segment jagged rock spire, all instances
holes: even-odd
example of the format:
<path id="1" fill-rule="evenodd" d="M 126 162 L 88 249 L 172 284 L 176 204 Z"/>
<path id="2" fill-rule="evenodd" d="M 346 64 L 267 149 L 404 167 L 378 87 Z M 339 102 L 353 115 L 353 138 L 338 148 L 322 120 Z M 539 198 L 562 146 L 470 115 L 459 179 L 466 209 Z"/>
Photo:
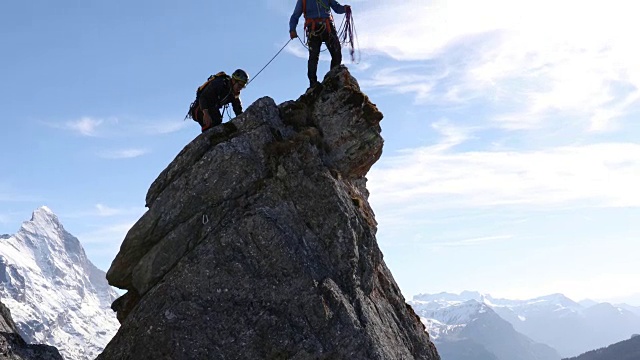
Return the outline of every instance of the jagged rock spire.
<path id="1" fill-rule="evenodd" d="M 440 359 L 417 316 L 404 300 L 384 261 L 375 239 L 376 222 L 368 201 L 365 174 L 381 155 L 383 142 L 379 123 L 383 116 L 362 91 L 344 66 L 330 71 L 320 89 L 278 106 L 268 96 L 258 100 L 239 117 L 203 133 L 186 146 L 152 184 L 146 198 L 148 210 L 128 233 L 106 276 L 111 284 L 129 291 L 112 305 L 123 325 L 99 359 L 380 359 Z"/>

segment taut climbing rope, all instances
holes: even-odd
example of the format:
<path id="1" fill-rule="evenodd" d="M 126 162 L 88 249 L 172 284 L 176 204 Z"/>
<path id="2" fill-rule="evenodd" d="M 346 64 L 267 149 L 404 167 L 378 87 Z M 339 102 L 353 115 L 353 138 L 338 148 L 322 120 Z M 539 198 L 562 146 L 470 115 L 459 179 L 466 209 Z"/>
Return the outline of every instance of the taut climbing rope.
<path id="1" fill-rule="evenodd" d="M 269 61 L 251 80 L 247 83 L 247 85 L 253 81 L 259 75 L 282 51 L 291 41 L 293 39 L 289 39 L 285 44 Z"/>

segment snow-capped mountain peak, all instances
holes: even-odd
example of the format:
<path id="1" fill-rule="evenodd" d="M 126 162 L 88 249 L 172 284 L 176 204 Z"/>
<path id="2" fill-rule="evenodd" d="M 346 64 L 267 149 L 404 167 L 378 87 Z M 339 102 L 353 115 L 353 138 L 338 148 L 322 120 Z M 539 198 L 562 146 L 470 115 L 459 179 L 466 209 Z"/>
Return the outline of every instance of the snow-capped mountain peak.
<path id="1" fill-rule="evenodd" d="M 411 303 L 415 305 L 420 305 L 421 313 L 420 315 L 427 318 L 437 320 L 439 323 L 449 325 L 462 325 L 470 323 L 477 318 L 478 314 L 484 313 L 489 309 L 487 305 L 474 299 L 462 302 L 432 301 L 434 302 L 415 301 Z"/>
<path id="2" fill-rule="evenodd" d="M 48 207 L 43 205 L 35 210 L 32 214 L 31 222 L 37 221 L 36 220 L 36 218 L 41 218 L 48 221 L 49 220 L 53 220 L 59 224 L 58 218 L 57 217 L 52 210 Z"/>
<path id="3" fill-rule="evenodd" d="M 42 239 L 55 240 L 59 239 L 54 235 L 64 230 L 59 221 L 58 217 L 46 206 L 42 206 L 34 211 L 30 221 L 24 221 L 20 230 L 26 232 L 41 235 Z"/>
<path id="4" fill-rule="evenodd" d="M 27 342 L 49 344 L 57 347 L 65 358 L 76 360 L 93 359 L 102 349 L 115 333 L 119 325 L 109 306 L 118 295 L 106 282 L 105 273 L 94 266 L 88 259 L 78 239 L 66 231 L 55 214 L 48 207 L 44 206 L 34 211 L 30 220 L 24 222 L 16 234 L 0 238 L 0 295 L 11 313 L 22 336 Z"/>

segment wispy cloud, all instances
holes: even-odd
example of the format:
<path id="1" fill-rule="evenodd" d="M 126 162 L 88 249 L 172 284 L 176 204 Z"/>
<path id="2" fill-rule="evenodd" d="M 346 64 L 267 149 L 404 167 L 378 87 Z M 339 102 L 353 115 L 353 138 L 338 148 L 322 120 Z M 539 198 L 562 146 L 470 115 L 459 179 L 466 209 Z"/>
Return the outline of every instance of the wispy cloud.
<path id="1" fill-rule="evenodd" d="M 492 236 L 486 236 L 470 238 L 460 239 L 453 239 L 445 242 L 431 243 L 424 244 L 432 248 L 449 247 L 458 247 L 479 246 L 486 245 L 484 244 L 508 240 L 512 239 L 514 237 L 511 235 L 496 235 Z"/>
<path id="2" fill-rule="evenodd" d="M 440 70 L 432 69 L 427 65 L 414 65 L 398 66 L 380 69 L 376 71 L 368 78 L 364 78 L 360 83 L 363 87 L 372 88 L 387 88 L 398 93 L 404 94 L 411 93 L 415 94 L 418 101 L 431 101 L 440 96 L 440 93 L 436 91 L 436 87 L 447 75 L 445 70 Z"/>
<path id="3" fill-rule="evenodd" d="M 106 159 L 121 159 L 134 158 L 142 156 L 150 152 L 149 150 L 145 149 L 121 149 L 123 150 L 106 151 L 100 152 L 99 156 Z"/>
<path id="4" fill-rule="evenodd" d="M 103 123 L 103 120 L 88 117 L 84 117 L 78 120 L 71 121 L 65 122 L 65 128 L 72 130 L 84 136 L 96 136 L 97 132 L 97 128 Z"/>
<path id="5" fill-rule="evenodd" d="M 640 194 L 635 190 L 640 180 L 640 143 L 602 143 L 551 147 L 540 150 L 493 150 L 456 151 L 455 146 L 463 143 L 470 136 L 463 131 L 447 129 L 443 140 L 435 145 L 405 150 L 383 158 L 373 167 L 368 176 L 372 202 L 379 208 L 391 208 L 408 213 L 422 209 L 512 206 L 569 206 L 578 204 L 599 207 L 640 207 Z"/>
<path id="6" fill-rule="evenodd" d="M 70 213 L 63 214 L 65 217 L 72 218 L 102 217 L 113 217 L 117 216 L 132 217 L 138 217 L 143 214 L 146 210 L 146 208 L 140 207 L 113 207 L 100 203 L 98 203 L 92 208 L 81 211 Z"/>
<path id="7" fill-rule="evenodd" d="M 122 210 L 109 207 L 105 205 L 101 204 L 96 204 L 95 207 L 98 212 L 99 217 L 100 216 L 113 216 L 122 213 Z"/>
<path id="8" fill-rule="evenodd" d="M 69 130 L 84 136 L 112 138 L 119 138 L 135 136 L 150 136 L 168 134 L 182 130 L 190 125 L 187 121 L 182 121 L 174 119 L 156 119 L 150 120 L 146 119 L 123 117 L 124 118 L 114 117 L 103 119 L 98 119 L 91 117 L 83 117 L 79 119 L 67 121 L 61 124 L 51 123 L 46 123 L 51 127 Z"/>
<path id="9" fill-rule="evenodd" d="M 135 223 L 135 221 L 130 221 L 126 222 L 123 222 L 106 225 L 91 231 L 80 233 L 77 237 L 82 240 L 82 244 L 111 244 L 115 245 L 120 244 L 129 230 Z"/>
<path id="10" fill-rule="evenodd" d="M 181 130 L 191 125 L 191 124 L 186 121 L 177 121 L 174 119 L 171 120 L 154 121 L 143 126 L 145 130 L 144 129 L 144 133 L 151 135 L 170 134 Z"/>
<path id="11" fill-rule="evenodd" d="M 552 115 L 561 114 L 579 119 L 587 131 L 598 132 L 616 129 L 624 115 L 638 107 L 640 82 L 640 53 L 636 52 L 634 34 L 640 30 L 640 25 L 633 17 L 632 3 L 616 0 L 611 3 L 571 0 L 560 3 L 551 0 L 531 1 L 490 0 L 481 2 L 464 0 L 435 0 L 431 1 L 395 1 L 370 4 L 354 14 L 361 24 L 376 24 L 360 29 L 360 43 L 365 51 L 381 53 L 408 64 L 414 77 L 407 80 L 405 71 L 397 67 L 375 71 L 368 84 L 389 87 L 401 92 L 415 93 L 419 101 L 466 101 L 471 98 L 479 98 L 502 106 L 502 113 L 494 117 L 495 125 L 509 129 L 529 129 L 543 126 L 555 120 Z M 433 93 L 449 95 L 433 97 Z M 437 93 L 432 89 L 443 86 Z"/>

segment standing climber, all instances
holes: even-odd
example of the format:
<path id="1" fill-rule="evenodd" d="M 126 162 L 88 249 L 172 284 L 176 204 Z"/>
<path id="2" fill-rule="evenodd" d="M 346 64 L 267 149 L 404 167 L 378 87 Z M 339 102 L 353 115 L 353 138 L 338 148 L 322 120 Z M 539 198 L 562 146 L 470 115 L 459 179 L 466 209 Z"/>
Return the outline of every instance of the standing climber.
<path id="1" fill-rule="evenodd" d="M 198 122 L 201 126 L 202 132 L 212 127 L 222 123 L 222 115 L 219 109 L 230 103 L 236 116 L 240 115 L 243 111 L 241 101 L 239 97 L 241 90 L 249 83 L 248 75 L 243 69 L 237 69 L 229 76 L 223 72 L 210 76 L 208 80 L 202 85 L 198 89 L 196 93 L 196 99 L 190 106 L 187 116 Z"/>
<path id="2" fill-rule="evenodd" d="M 308 41 L 309 58 L 308 61 L 308 77 L 311 87 L 318 85 L 317 74 L 317 68 L 319 60 L 320 48 L 324 41 L 331 55 L 331 68 L 339 66 L 342 60 L 341 46 L 331 12 L 331 8 L 338 14 L 343 14 L 351 9 L 349 5 L 341 5 L 335 0 L 308 0 L 309 4 L 307 4 L 307 0 L 297 0 L 295 8 L 289 22 L 290 38 L 293 39 L 297 37 L 296 29 L 300 16 L 304 15 L 305 20 L 304 27 Z"/>

